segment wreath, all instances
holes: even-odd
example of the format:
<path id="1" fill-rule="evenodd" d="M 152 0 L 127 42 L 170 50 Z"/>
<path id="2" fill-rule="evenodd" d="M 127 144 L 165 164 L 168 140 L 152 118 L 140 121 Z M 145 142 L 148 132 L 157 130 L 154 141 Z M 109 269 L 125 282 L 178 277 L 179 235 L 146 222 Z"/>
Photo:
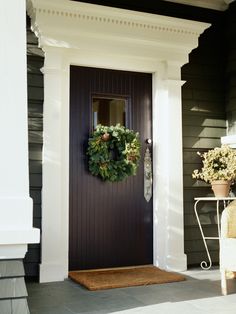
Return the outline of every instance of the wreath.
<path id="1" fill-rule="evenodd" d="M 135 175 L 137 170 L 140 157 L 140 146 L 139 134 L 119 124 L 115 126 L 106 126 L 98 125 L 93 133 L 92 137 L 90 139 L 89 137 L 87 154 L 89 155 L 89 170 L 94 176 L 98 176 L 105 180 L 113 182 L 117 181 L 121 181 L 132 175 Z"/>

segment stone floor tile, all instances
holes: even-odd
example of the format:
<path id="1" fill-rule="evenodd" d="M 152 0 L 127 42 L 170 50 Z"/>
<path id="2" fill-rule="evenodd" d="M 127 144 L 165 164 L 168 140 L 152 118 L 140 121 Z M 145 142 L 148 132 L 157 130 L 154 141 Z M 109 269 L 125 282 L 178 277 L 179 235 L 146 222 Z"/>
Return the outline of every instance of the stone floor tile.
<path id="1" fill-rule="evenodd" d="M 133 308 L 138 307 L 143 305 L 144 304 L 135 298 L 130 297 L 126 296 L 127 297 L 121 296 L 123 297 L 117 296 L 107 296 L 107 295 L 102 297 L 90 296 L 84 297 L 84 298 L 74 302 L 70 303 L 66 303 L 66 307 L 67 307 L 73 312 L 78 313 L 85 312 L 89 313 L 94 312 L 99 312 L 110 313 L 114 311 L 123 310 L 129 308 Z"/>
<path id="2" fill-rule="evenodd" d="M 208 271 L 204 271 L 198 268 L 183 273 L 186 277 L 186 281 L 166 284 L 124 288 L 95 291 L 89 291 L 70 280 L 65 280 L 64 282 L 44 284 L 30 283 L 27 284 L 29 296 L 28 300 L 31 314 L 105 314 L 109 313 L 126 314 L 134 314 L 138 313 L 147 314 L 186 314 L 236 314 L 236 280 L 228 280 L 229 291 L 229 295 L 225 296 L 221 296 L 220 279 L 220 273 L 218 268 Z"/>

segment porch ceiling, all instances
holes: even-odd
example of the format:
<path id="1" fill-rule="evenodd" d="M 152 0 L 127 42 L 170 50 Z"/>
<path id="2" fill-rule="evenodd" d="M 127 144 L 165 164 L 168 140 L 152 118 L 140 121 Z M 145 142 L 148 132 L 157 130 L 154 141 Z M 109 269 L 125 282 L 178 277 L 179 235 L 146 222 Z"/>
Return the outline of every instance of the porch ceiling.
<path id="1" fill-rule="evenodd" d="M 220 11 L 225 11 L 228 7 L 229 4 L 236 0 L 158 0 L 156 3 L 157 6 L 164 2 L 176 3 L 185 5 L 189 6 L 193 6 L 203 8 L 215 10 Z M 109 3 L 105 0 L 71 0 L 74 1 L 79 1 L 91 3 L 104 5 L 115 6 L 119 4 L 122 8 L 122 1 L 110 0 Z M 126 4 L 124 0 L 123 2 L 123 6 L 124 4 L 127 9 L 130 5 L 131 7 L 134 5 L 135 1 L 129 1 L 129 4 Z M 139 4 L 140 5 L 145 1 L 140 1 Z"/>
<path id="2" fill-rule="evenodd" d="M 230 3 L 234 1 L 235 0 L 164 0 L 162 1 L 174 2 L 172 3 L 177 3 L 194 6 L 205 8 L 222 11 L 226 10 L 229 4 Z"/>

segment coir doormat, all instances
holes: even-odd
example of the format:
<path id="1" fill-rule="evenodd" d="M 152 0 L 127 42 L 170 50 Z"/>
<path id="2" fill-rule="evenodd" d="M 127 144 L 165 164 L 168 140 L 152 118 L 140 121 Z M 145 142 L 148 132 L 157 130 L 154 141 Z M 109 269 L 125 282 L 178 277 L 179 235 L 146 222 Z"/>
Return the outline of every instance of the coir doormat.
<path id="1" fill-rule="evenodd" d="M 159 284 L 182 281 L 186 278 L 182 275 L 162 270 L 154 266 L 146 266 L 144 267 L 140 267 L 120 268 L 101 270 L 79 271 L 70 271 L 69 276 L 72 280 L 84 286 L 90 290 L 102 290 L 107 289 L 127 287 L 144 285 Z"/>

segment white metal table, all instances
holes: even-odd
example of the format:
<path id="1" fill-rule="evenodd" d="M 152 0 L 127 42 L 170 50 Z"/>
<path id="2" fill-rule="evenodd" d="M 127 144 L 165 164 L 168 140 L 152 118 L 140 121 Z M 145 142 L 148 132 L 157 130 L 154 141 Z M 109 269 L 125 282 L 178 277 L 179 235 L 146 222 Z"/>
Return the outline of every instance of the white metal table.
<path id="1" fill-rule="evenodd" d="M 220 238 L 220 221 L 219 206 L 220 202 L 222 202 L 224 207 L 225 208 L 228 204 L 231 201 L 236 199 L 236 197 L 198 197 L 194 198 L 195 202 L 194 205 L 194 209 L 197 220 L 206 251 L 209 262 L 209 266 L 207 261 L 202 261 L 200 265 L 202 269 L 207 270 L 211 268 L 212 264 L 211 256 L 210 255 L 207 244 L 206 240 L 219 240 Z M 216 237 L 211 237 L 205 236 L 199 217 L 197 206 L 201 201 L 204 202 L 216 202 L 217 225 L 218 232 L 218 236 Z"/>

